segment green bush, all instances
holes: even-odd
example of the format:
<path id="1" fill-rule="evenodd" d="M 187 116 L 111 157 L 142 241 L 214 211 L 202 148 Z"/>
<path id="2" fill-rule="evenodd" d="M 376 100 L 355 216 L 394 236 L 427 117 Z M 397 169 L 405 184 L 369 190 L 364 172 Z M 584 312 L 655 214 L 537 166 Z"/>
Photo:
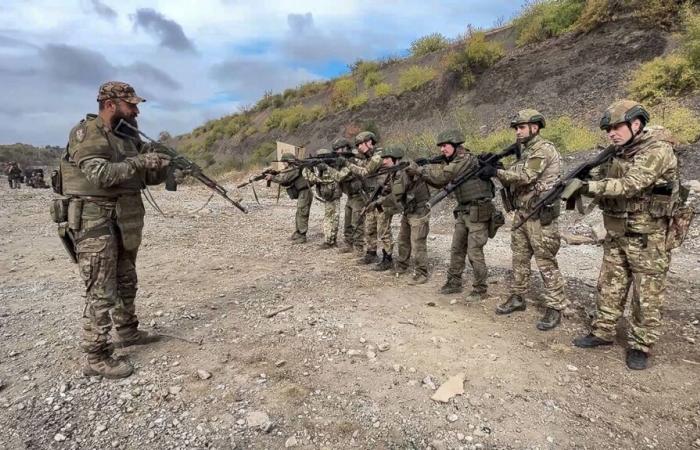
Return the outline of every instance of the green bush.
<path id="1" fill-rule="evenodd" d="M 273 154 L 276 152 L 276 144 L 273 142 L 264 142 L 257 147 L 253 152 L 249 160 L 250 165 L 267 165 L 271 159 L 275 158 Z"/>
<path id="2" fill-rule="evenodd" d="M 272 111 L 265 122 L 265 126 L 268 131 L 273 129 L 280 128 L 288 132 L 294 131 L 303 123 L 315 120 L 322 116 L 323 110 L 321 107 L 307 108 L 301 105 L 297 105 L 289 108 L 277 109 Z"/>
<path id="3" fill-rule="evenodd" d="M 692 67 L 686 57 L 678 54 L 672 54 L 665 57 L 659 57 L 641 65 L 634 75 L 629 87 L 630 94 L 640 101 L 655 104 L 668 96 L 678 96 L 692 91 L 700 87 L 700 72 Z"/>
<path id="4" fill-rule="evenodd" d="M 571 29 L 581 16 L 586 4 L 586 0 L 535 0 L 526 2 L 521 13 L 513 22 L 517 35 L 517 45 L 521 46 L 542 41 L 549 38 L 557 36 Z"/>
<path id="5" fill-rule="evenodd" d="M 257 111 L 261 111 L 270 108 L 278 108 L 282 106 L 285 101 L 284 97 L 280 94 L 273 94 L 269 91 L 264 94 L 262 99 L 257 102 L 254 108 Z"/>
<path id="6" fill-rule="evenodd" d="M 355 81 L 351 78 L 346 77 L 337 80 L 333 85 L 330 102 L 336 108 L 342 108 L 347 107 L 350 101 L 354 96 L 356 89 Z"/>
<path id="7" fill-rule="evenodd" d="M 681 106 L 677 103 L 673 101 L 667 101 L 652 108 L 650 112 L 651 118 L 650 125 L 659 125 L 663 126 L 672 132 L 674 136 L 682 143 L 696 142 L 700 137 L 700 117 L 690 109 Z"/>
<path id="8" fill-rule="evenodd" d="M 436 71 L 429 67 L 417 66 L 412 66 L 399 74 L 399 92 L 402 92 L 415 89 L 434 79 L 436 75 Z"/>
<path id="9" fill-rule="evenodd" d="M 378 62 L 372 61 L 358 60 L 350 66 L 353 75 L 357 76 L 358 79 L 363 80 L 369 73 L 376 72 L 381 68 Z"/>
<path id="10" fill-rule="evenodd" d="M 448 40 L 441 33 L 434 33 L 420 38 L 412 42 L 410 48 L 411 57 L 419 57 L 447 48 L 449 44 Z"/>
<path id="11" fill-rule="evenodd" d="M 464 146 L 475 153 L 490 152 L 497 152 L 503 150 L 514 142 L 515 142 L 515 137 L 512 129 L 499 129 L 499 130 L 486 134 L 479 133 L 472 130 L 464 130 L 466 140 Z"/>
<path id="12" fill-rule="evenodd" d="M 600 132 L 596 132 L 577 123 L 569 117 L 564 116 L 547 121 L 547 125 L 542 131 L 542 136 L 546 139 L 552 141 L 560 152 L 564 154 L 585 150 L 593 149 L 596 145 L 605 143 L 604 135 Z"/>
<path id="13" fill-rule="evenodd" d="M 350 100 L 348 106 L 352 109 L 359 107 L 366 103 L 368 100 L 368 96 L 365 94 L 359 94 Z"/>
<path id="14" fill-rule="evenodd" d="M 686 57 L 691 67 L 695 72 L 700 71 L 700 14 L 687 6 L 683 13 L 684 19 L 683 21 L 684 29 L 681 35 L 681 48 L 682 52 Z"/>
<path id="15" fill-rule="evenodd" d="M 475 80 L 474 73 L 482 71 L 492 66 L 505 55 L 505 51 L 501 43 L 495 42 L 487 42 L 485 33 L 481 32 L 473 32 L 466 38 L 464 48 L 447 55 L 444 64 L 447 71 L 456 74 L 459 78 L 463 88 L 469 88 Z"/>
<path id="16" fill-rule="evenodd" d="M 301 85 L 297 88 L 298 94 L 297 93 L 298 98 L 302 98 L 310 96 L 318 93 L 322 91 L 326 88 L 326 83 L 317 81 L 313 81 Z"/>
<path id="17" fill-rule="evenodd" d="M 242 115 L 234 115 L 229 117 L 225 124 L 224 129 L 224 135 L 227 137 L 231 137 L 239 133 L 244 127 L 248 125 L 249 121 L 249 117 Z"/>
<path id="18" fill-rule="evenodd" d="M 383 97 L 391 94 L 392 90 L 391 85 L 385 82 L 384 82 L 377 84 L 374 88 L 374 90 L 375 96 L 379 97 Z"/>
<path id="19" fill-rule="evenodd" d="M 383 75 L 379 72 L 370 72 L 364 77 L 363 82 L 366 89 L 369 89 L 379 84 L 383 81 Z"/>
<path id="20" fill-rule="evenodd" d="M 609 0 L 588 0 L 585 5 L 579 17 L 574 26 L 575 30 L 586 32 L 591 30 L 606 22 L 610 21 L 612 17 L 611 5 Z"/>

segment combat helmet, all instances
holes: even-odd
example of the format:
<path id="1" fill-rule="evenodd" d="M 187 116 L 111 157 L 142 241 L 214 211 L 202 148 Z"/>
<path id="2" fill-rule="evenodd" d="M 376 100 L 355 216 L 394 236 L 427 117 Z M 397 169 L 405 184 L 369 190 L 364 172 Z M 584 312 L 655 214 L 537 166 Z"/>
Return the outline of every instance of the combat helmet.
<path id="1" fill-rule="evenodd" d="M 600 128 L 607 131 L 612 127 L 621 123 L 627 123 L 629 127 L 632 121 L 637 117 L 642 123 L 642 127 L 648 123 L 650 116 L 648 112 L 640 103 L 630 100 L 619 100 L 610 105 L 605 111 L 600 121 Z"/>
<path id="2" fill-rule="evenodd" d="M 318 150 L 317 149 L 316 155 L 319 156 L 324 155 L 328 155 L 332 154 L 332 151 L 328 149 L 323 148 Z"/>
<path id="3" fill-rule="evenodd" d="M 465 138 L 462 132 L 456 129 L 452 129 L 441 132 L 437 137 L 437 146 L 441 146 L 442 144 L 449 143 L 456 147 L 464 143 L 465 142 Z"/>
<path id="4" fill-rule="evenodd" d="M 405 152 L 403 147 L 399 145 L 390 146 L 383 150 L 381 154 L 382 158 L 389 157 L 396 160 L 403 159 Z"/>
<path id="5" fill-rule="evenodd" d="M 533 123 L 538 124 L 540 129 L 545 128 L 546 124 L 544 116 L 536 110 L 532 109 L 525 109 L 520 111 L 511 118 L 510 123 L 510 128 L 515 128 L 519 125 Z"/>
<path id="6" fill-rule="evenodd" d="M 356 136 L 354 141 L 356 146 L 361 145 L 359 144 L 372 140 L 373 144 L 377 144 L 377 139 L 376 135 L 372 132 L 368 131 L 365 131 L 361 132 Z"/>
<path id="7" fill-rule="evenodd" d="M 348 147 L 349 148 L 353 146 L 351 144 L 347 139 L 343 138 L 336 138 L 332 143 L 332 148 L 333 150 L 337 150 L 344 147 Z"/>
<path id="8" fill-rule="evenodd" d="M 291 153 L 285 153 L 281 156 L 280 160 L 284 162 L 294 161 L 296 159 L 294 155 Z"/>

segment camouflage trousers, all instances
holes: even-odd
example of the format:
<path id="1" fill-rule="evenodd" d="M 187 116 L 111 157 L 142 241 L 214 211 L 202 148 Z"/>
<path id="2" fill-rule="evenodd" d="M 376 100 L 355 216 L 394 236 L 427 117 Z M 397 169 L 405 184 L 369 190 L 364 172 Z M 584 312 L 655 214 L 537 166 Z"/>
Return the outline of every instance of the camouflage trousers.
<path id="1" fill-rule="evenodd" d="M 324 202 L 324 218 L 323 227 L 324 239 L 327 244 L 334 245 L 336 242 L 339 224 L 340 204 L 340 199 L 336 200 L 332 200 Z"/>
<path id="2" fill-rule="evenodd" d="M 383 250 L 387 253 L 391 255 L 393 251 L 394 244 L 391 229 L 391 224 L 393 217 L 393 212 L 386 209 L 383 212 L 373 209 L 366 214 L 364 220 L 364 228 L 365 234 L 364 238 L 366 252 L 377 252 L 377 240 L 381 241 Z"/>
<path id="3" fill-rule="evenodd" d="M 119 235 L 104 227 L 97 230 L 80 231 L 76 233 L 76 250 L 80 274 L 86 286 L 86 303 L 83 315 L 83 328 L 81 348 L 94 361 L 98 361 L 112 354 L 113 347 L 110 341 L 109 334 L 113 324 L 120 337 L 127 337 L 136 333 L 139 322 L 136 315 L 134 302 L 137 291 L 137 277 L 135 265 L 137 250 L 128 251 L 124 249 Z"/>
<path id="4" fill-rule="evenodd" d="M 428 272 L 427 257 L 427 238 L 429 231 L 429 225 L 430 215 L 428 214 L 421 216 L 408 216 L 404 213 L 401 218 L 400 228 L 397 245 L 398 249 L 398 256 L 396 259 L 396 268 L 404 272 L 409 266 L 409 262 L 412 255 L 413 257 L 415 273 L 427 276 Z"/>
<path id="5" fill-rule="evenodd" d="M 603 244 L 604 254 L 598 282 L 598 296 L 596 317 L 593 322 L 593 334 L 603 339 L 614 341 L 617 321 L 623 314 L 631 287 L 632 295 L 630 325 L 627 338 L 630 348 L 648 352 L 650 348 L 659 339 L 661 320 L 661 308 L 663 304 L 666 278 L 670 262 L 670 253 L 666 249 L 666 227 L 660 230 L 647 235 L 639 235 L 612 237 L 609 233 Z"/>
<path id="6" fill-rule="evenodd" d="M 343 230 L 344 234 L 344 240 L 347 245 L 354 248 L 360 254 L 363 250 L 364 218 L 360 218 L 360 213 L 364 205 L 363 198 L 359 195 L 353 195 L 347 199 L 344 211 L 344 226 Z"/>
<path id="7" fill-rule="evenodd" d="M 468 258 L 473 271 L 473 278 L 472 285 L 474 290 L 480 292 L 487 292 L 487 283 L 488 271 L 483 250 L 488 240 L 488 222 L 473 222 L 469 220 L 469 211 L 465 212 L 457 211 L 454 232 L 451 245 L 450 264 L 448 270 L 448 282 L 457 283 L 461 284 L 462 274 L 465 268 L 465 258 Z"/>
<path id="8" fill-rule="evenodd" d="M 300 235 L 305 235 L 308 230 L 308 226 L 310 211 L 313 199 L 313 192 L 308 188 L 300 191 L 297 203 L 295 222 L 296 227 L 295 234 Z"/>
<path id="9" fill-rule="evenodd" d="M 568 306 L 568 301 L 565 296 L 564 289 L 565 282 L 559 270 L 556 255 L 560 247 L 560 237 L 557 219 L 546 225 L 541 225 L 540 219 L 531 219 L 511 233 L 512 265 L 514 280 L 510 293 L 524 296 L 529 287 L 531 268 L 531 261 L 533 254 L 540 272 L 544 285 L 543 306 L 562 311 Z"/>

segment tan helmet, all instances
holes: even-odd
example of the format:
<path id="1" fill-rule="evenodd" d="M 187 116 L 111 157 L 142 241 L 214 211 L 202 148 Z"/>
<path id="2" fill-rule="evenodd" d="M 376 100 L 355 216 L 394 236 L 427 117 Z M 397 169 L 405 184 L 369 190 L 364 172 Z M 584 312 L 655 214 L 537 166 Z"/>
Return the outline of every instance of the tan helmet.
<path id="1" fill-rule="evenodd" d="M 437 137 L 437 146 L 441 146 L 442 144 L 449 143 L 456 147 L 464 143 L 465 142 L 465 138 L 462 132 L 456 129 L 452 129 L 441 132 Z"/>
<path id="2" fill-rule="evenodd" d="M 394 145 L 388 147 L 381 152 L 381 158 L 389 157 L 398 160 L 403 158 L 405 153 L 404 147 L 399 145 Z"/>
<path id="3" fill-rule="evenodd" d="M 510 123 L 510 128 L 515 128 L 517 125 L 533 123 L 538 124 L 540 129 L 545 128 L 546 124 L 544 116 L 536 110 L 532 109 L 525 109 L 520 111 L 511 118 Z"/>
<path id="4" fill-rule="evenodd" d="M 363 131 L 358 134 L 355 138 L 355 146 L 361 145 L 360 144 L 371 140 L 375 145 L 377 142 L 377 138 L 375 134 L 369 131 Z"/>
<path id="5" fill-rule="evenodd" d="M 316 153 L 317 156 L 322 155 L 328 155 L 332 154 L 332 151 L 328 149 L 322 148 L 323 149 L 319 149 Z"/>
<path id="6" fill-rule="evenodd" d="M 650 116 L 646 109 L 638 102 L 630 100 L 618 100 L 609 106 L 605 111 L 600 121 L 600 129 L 607 130 L 616 125 L 622 123 L 626 123 L 631 124 L 631 121 L 637 118 L 641 120 L 642 126 L 646 125 L 649 121 Z"/>

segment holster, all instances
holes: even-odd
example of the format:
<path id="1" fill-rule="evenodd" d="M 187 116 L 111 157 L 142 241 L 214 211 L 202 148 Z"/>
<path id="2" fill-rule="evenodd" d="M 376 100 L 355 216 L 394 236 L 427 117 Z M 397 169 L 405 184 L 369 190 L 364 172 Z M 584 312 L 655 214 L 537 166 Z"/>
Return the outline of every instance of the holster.
<path id="1" fill-rule="evenodd" d="M 503 205 L 504 208 L 506 212 L 511 212 L 515 209 L 513 204 L 512 195 L 507 188 L 502 188 L 501 190 L 500 188 L 500 193 Z"/>
<path id="2" fill-rule="evenodd" d="M 78 263 L 75 242 L 73 236 L 73 232 L 69 228 L 68 223 L 63 223 L 58 226 L 58 235 L 60 239 L 62 244 L 67 252 L 73 263 Z"/>

